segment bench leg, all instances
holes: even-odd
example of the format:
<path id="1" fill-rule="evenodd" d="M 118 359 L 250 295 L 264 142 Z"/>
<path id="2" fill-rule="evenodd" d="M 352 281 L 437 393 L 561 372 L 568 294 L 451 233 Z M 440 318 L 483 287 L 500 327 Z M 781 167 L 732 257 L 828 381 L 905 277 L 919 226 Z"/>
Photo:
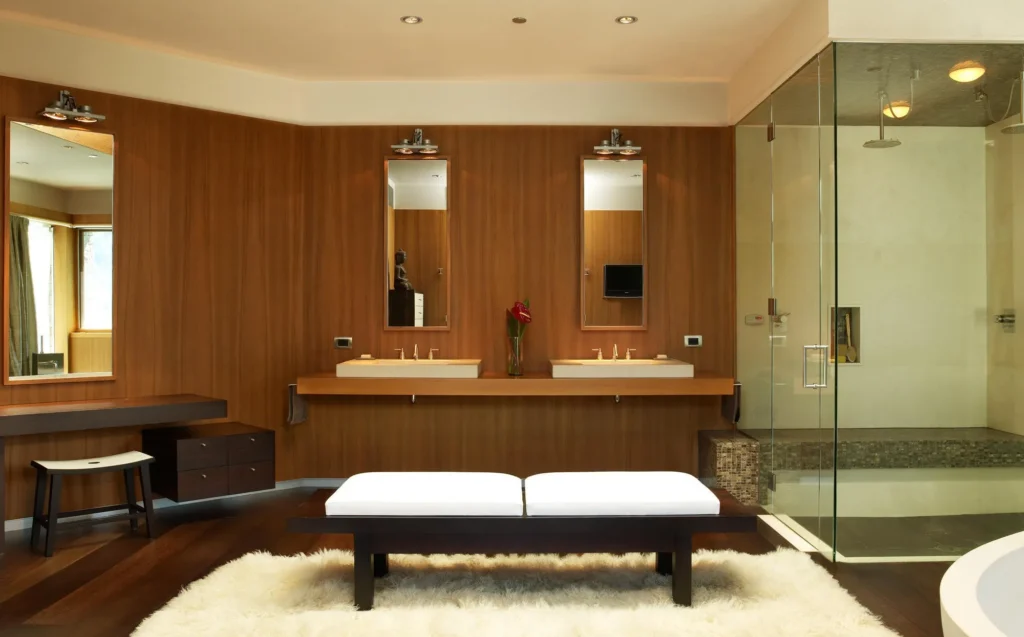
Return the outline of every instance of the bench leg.
<path id="1" fill-rule="evenodd" d="M 151 484 L 149 463 L 139 466 L 142 493 L 145 510 L 145 516 L 147 536 L 151 539 L 158 535 L 155 520 L 155 514 L 153 510 L 152 491 Z"/>
<path id="2" fill-rule="evenodd" d="M 369 549 L 369 538 L 364 535 L 357 534 L 354 538 L 354 600 L 358 610 L 365 611 L 372 609 L 374 593 L 374 559 Z"/>
<path id="3" fill-rule="evenodd" d="M 56 474 L 51 477 L 49 504 L 47 515 L 47 530 L 45 546 L 45 557 L 52 557 L 54 550 L 58 527 L 62 485 L 62 475 Z"/>
<path id="4" fill-rule="evenodd" d="M 660 575 L 670 575 L 673 573 L 672 562 L 672 553 L 666 552 L 658 552 L 656 555 L 656 573 Z"/>
<path id="5" fill-rule="evenodd" d="M 47 475 L 43 469 L 36 468 L 36 483 L 32 524 L 30 540 L 30 551 L 37 551 L 40 537 L 45 508 L 47 481 Z"/>
<path id="6" fill-rule="evenodd" d="M 675 538 L 674 546 L 672 572 L 672 590 L 673 602 L 677 605 L 690 606 L 692 599 L 692 535 L 686 534 Z"/>
<path id="7" fill-rule="evenodd" d="M 129 514 L 136 513 L 138 499 L 137 501 L 135 485 L 134 468 L 123 470 L 126 493 L 127 506 Z M 132 532 L 137 532 L 139 527 L 138 518 L 131 518 L 130 525 Z"/>
<path id="8" fill-rule="evenodd" d="M 389 563 L 388 554 L 375 554 L 373 556 L 373 574 L 375 578 L 383 577 L 389 575 Z"/>

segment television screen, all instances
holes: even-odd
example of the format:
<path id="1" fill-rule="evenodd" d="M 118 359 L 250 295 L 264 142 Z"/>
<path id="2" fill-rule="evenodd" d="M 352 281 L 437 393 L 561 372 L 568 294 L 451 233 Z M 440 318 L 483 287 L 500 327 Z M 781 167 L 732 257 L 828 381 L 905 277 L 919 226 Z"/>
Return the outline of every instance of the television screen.
<path id="1" fill-rule="evenodd" d="M 604 269 L 604 298 L 643 298 L 643 265 L 611 265 L 605 264 Z"/>

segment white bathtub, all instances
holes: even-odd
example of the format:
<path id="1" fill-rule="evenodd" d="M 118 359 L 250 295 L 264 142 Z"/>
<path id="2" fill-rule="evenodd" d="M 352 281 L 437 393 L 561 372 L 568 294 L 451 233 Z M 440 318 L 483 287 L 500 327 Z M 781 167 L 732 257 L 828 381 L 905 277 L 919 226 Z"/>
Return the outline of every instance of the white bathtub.
<path id="1" fill-rule="evenodd" d="M 945 637 L 1024 637 L 1024 531 L 993 541 L 965 554 L 948 569 L 941 582 L 940 591 L 943 633 Z"/>

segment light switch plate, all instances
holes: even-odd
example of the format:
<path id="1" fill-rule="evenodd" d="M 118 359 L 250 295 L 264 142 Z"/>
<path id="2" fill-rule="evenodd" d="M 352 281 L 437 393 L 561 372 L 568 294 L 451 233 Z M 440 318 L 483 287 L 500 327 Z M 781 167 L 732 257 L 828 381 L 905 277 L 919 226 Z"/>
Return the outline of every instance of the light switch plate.
<path id="1" fill-rule="evenodd" d="M 684 343 L 686 347 L 702 347 L 702 335 L 688 335 L 684 337 Z"/>
<path id="2" fill-rule="evenodd" d="M 334 345 L 335 349 L 351 349 L 353 345 L 353 337 L 334 337 Z"/>

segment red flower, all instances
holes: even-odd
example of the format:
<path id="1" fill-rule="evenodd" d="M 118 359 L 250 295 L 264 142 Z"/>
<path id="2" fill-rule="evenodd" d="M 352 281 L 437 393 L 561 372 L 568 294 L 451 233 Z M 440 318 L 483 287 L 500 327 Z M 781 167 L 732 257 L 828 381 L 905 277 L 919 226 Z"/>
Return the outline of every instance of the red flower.
<path id="1" fill-rule="evenodd" d="M 527 324 L 531 322 L 532 318 L 529 307 L 524 303 L 517 301 L 514 305 L 510 312 L 517 321 L 521 323 Z"/>

